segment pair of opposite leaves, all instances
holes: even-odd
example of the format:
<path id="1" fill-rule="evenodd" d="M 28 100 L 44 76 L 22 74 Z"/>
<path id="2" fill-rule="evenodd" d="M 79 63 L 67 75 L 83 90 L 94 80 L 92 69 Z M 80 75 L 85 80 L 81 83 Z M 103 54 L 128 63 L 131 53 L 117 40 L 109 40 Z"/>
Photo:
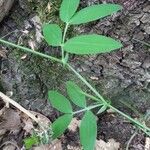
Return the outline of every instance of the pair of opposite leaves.
<path id="1" fill-rule="evenodd" d="M 69 100 L 65 97 L 56 91 L 49 91 L 48 95 L 49 99 L 49 100 L 54 108 L 65 114 L 59 117 L 52 125 L 53 135 L 53 139 L 55 139 L 61 135 L 67 128 L 71 121 L 73 117 L 73 112 L 72 107 Z M 94 114 L 89 110 L 87 110 L 84 115 L 81 121 L 80 128 L 79 126 L 80 134 L 80 140 L 82 145 L 85 150 L 93 150 L 95 145 L 96 135 L 97 137 L 97 131 L 96 118 Z M 71 101 L 76 105 L 82 108 L 86 108 L 86 98 L 82 91 L 80 87 L 73 82 L 72 81 L 68 81 L 66 84 L 67 89 L 67 93 Z"/>
<path id="2" fill-rule="evenodd" d="M 62 46 L 65 51 L 69 53 L 82 55 L 83 54 L 93 54 L 109 52 L 111 51 L 122 47 L 122 43 L 118 42 L 111 38 L 104 36 L 95 34 L 87 35 L 82 35 L 75 37 L 72 38 L 68 40 L 64 43 L 62 43 L 62 31 L 60 27 L 56 24 L 45 24 L 43 27 L 43 31 L 44 37 L 48 44 L 52 46 Z M 84 23 L 90 22 L 107 16 L 112 14 L 116 12 L 122 8 L 120 5 L 114 4 L 103 4 L 90 6 L 80 10 L 81 11 L 76 12 L 77 9 L 79 4 L 80 0 L 63 0 L 60 10 L 60 19 L 64 22 L 69 25 L 78 25 Z"/>

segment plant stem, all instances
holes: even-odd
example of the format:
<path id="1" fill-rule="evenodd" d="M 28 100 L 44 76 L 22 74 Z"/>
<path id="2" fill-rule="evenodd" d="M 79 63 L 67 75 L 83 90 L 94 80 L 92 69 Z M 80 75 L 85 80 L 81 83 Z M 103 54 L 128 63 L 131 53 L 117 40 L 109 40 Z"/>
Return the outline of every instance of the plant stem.
<path id="1" fill-rule="evenodd" d="M 150 128 L 149 128 L 138 121 L 134 119 L 122 112 L 111 105 L 107 104 L 109 105 L 107 106 L 113 110 L 127 119 L 133 123 L 138 126 L 145 132 L 146 129 L 149 133 L 150 132 Z"/>
<path id="2" fill-rule="evenodd" d="M 97 91 L 97 90 L 92 87 L 78 72 L 77 73 L 75 69 L 74 71 L 74 68 L 68 64 L 67 63 L 68 68 L 72 70 L 77 76 L 77 77 L 85 83 L 91 90 L 92 91 L 96 94 L 96 96 L 100 98 L 104 104 L 105 105 L 113 110 L 123 116 L 127 119 L 134 123 L 140 127 L 141 127 L 141 128 L 145 133 L 144 129 L 148 130 L 150 133 L 150 128 L 146 127 L 148 126 L 143 125 L 138 121 L 137 121 L 129 116 L 125 114 L 111 105 L 107 103 L 104 99 Z"/>
<path id="3" fill-rule="evenodd" d="M 66 35 L 69 25 L 67 22 L 64 30 L 64 32 L 62 42 L 63 44 L 65 41 Z"/>
<path id="4" fill-rule="evenodd" d="M 66 24 L 63 35 L 62 44 L 66 43 L 65 42 L 65 39 L 66 35 L 69 25 L 67 22 Z M 64 52 L 63 46 L 61 46 L 62 55 L 62 59 L 63 61 L 65 57 Z"/>
<path id="5" fill-rule="evenodd" d="M 85 92 L 81 92 L 81 93 L 90 98 L 98 102 L 100 102 L 100 99 L 97 98 L 92 95 L 89 94 Z"/>
<path id="6" fill-rule="evenodd" d="M 23 51 L 38 55 L 39 56 L 46 58 L 59 63 L 62 63 L 62 60 L 59 59 L 45 54 L 38 52 L 28 48 L 18 45 L 12 43 L 4 40 L 2 39 L 0 39 L 0 42 L 13 47 L 23 50 Z"/>
<path id="7" fill-rule="evenodd" d="M 81 81 L 84 82 L 85 85 L 90 88 L 93 93 L 95 93 L 95 94 L 103 103 L 105 105 L 121 115 L 133 123 L 137 125 L 140 129 L 146 133 L 145 129 L 146 130 L 148 131 L 146 132 L 150 132 L 150 128 L 149 128 L 138 121 L 137 121 L 129 116 L 125 114 L 119 110 L 112 106 L 108 103 L 105 100 L 97 91 L 97 90 L 90 85 L 86 80 L 86 79 L 83 78 L 70 64 L 66 63 L 66 66 L 73 72 L 74 72 Z M 59 63 L 63 64 L 62 60 L 58 59 L 54 57 L 49 56 L 45 54 L 34 51 L 28 48 L 27 48 L 14 44 L 1 39 L 0 38 L 0 42 L 1 42 L 8 45 L 18 48 L 24 51 L 32 53 L 42 57 L 47 58 L 53 61 L 59 62 Z M 96 99 L 98 100 L 97 97 Z"/>
<path id="8" fill-rule="evenodd" d="M 1 36 L 2 39 L 12 34 L 13 33 L 21 32 L 21 30 L 17 31 L 18 30 L 13 30 L 15 31 L 12 31 L 8 33 L 2 37 Z"/>
<path id="9" fill-rule="evenodd" d="M 127 144 L 126 149 L 127 150 L 129 150 L 129 147 L 132 141 L 137 134 L 137 129 L 135 132 L 130 138 Z"/>
<path id="10" fill-rule="evenodd" d="M 150 128 L 146 127 L 148 126 L 143 125 L 138 121 L 135 120 L 129 116 L 125 114 L 111 105 L 107 103 L 103 97 L 98 93 L 96 89 L 91 86 L 85 79 L 86 78 L 84 78 L 75 70 L 74 69 L 71 65 L 67 64 L 68 68 L 74 72 L 80 80 L 82 80 L 91 90 L 92 91 L 96 94 L 96 96 L 100 98 L 104 104 L 105 105 L 113 110 L 123 116 L 127 119 L 134 123 L 140 127 L 141 127 L 141 128 L 144 132 L 144 129 L 148 130 L 150 133 Z"/>
<path id="11" fill-rule="evenodd" d="M 134 123 L 140 127 L 141 127 L 143 131 L 145 129 L 149 131 L 150 131 L 150 128 L 146 127 L 148 126 L 143 125 L 139 122 L 135 120 L 129 116 L 125 114 L 111 105 L 107 103 L 103 97 L 98 93 L 96 89 L 91 86 L 85 79 L 86 78 L 83 78 L 78 72 L 77 73 L 75 69 L 74 71 L 74 68 L 68 64 L 67 63 L 68 68 L 74 72 L 80 80 L 82 80 L 91 90 L 92 91 L 96 94 L 96 96 L 100 98 L 104 104 L 105 105 L 107 106 L 116 112 L 123 116 L 127 119 Z"/>
<path id="12" fill-rule="evenodd" d="M 136 108 L 132 106 L 125 101 L 121 100 L 118 101 L 130 109 L 137 115 L 141 118 L 145 117 L 142 115 L 144 114 L 141 114 L 138 110 L 134 109 Z"/>
<path id="13" fill-rule="evenodd" d="M 134 38 L 132 39 L 140 43 L 149 47 L 150 47 L 150 44 L 140 40 Z"/>
<path id="14" fill-rule="evenodd" d="M 89 110 L 96 108 L 100 106 L 102 106 L 102 104 L 97 104 L 99 105 L 95 105 L 87 107 L 78 111 L 73 112 L 73 115 L 83 112 Z"/>
<path id="15" fill-rule="evenodd" d="M 66 64 L 71 71 L 75 73 L 73 74 L 76 74 L 79 79 L 83 82 L 84 82 L 85 85 L 90 88 L 93 93 L 95 93 L 96 96 L 106 105 L 107 105 L 107 103 L 103 97 L 98 93 L 96 89 L 91 86 L 86 80 L 86 79 L 81 76 L 71 65 L 67 63 L 68 64 Z"/>

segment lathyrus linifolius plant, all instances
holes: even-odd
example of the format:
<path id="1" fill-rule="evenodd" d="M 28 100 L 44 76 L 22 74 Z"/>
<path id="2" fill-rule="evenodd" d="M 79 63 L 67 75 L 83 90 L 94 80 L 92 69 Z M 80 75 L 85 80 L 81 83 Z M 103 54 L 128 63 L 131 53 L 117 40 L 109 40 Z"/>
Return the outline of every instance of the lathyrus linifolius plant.
<path id="1" fill-rule="evenodd" d="M 67 63 L 69 54 L 87 55 L 92 54 L 105 53 L 122 47 L 121 43 L 111 38 L 102 35 L 94 34 L 89 34 L 79 35 L 66 40 L 66 33 L 69 26 L 74 25 L 78 25 L 96 20 L 107 16 L 117 12 L 123 8 L 119 5 L 115 4 L 102 4 L 90 6 L 85 8 L 78 11 L 77 10 L 80 0 L 63 0 L 60 9 L 60 18 L 66 25 L 63 33 L 62 30 L 57 24 L 43 24 L 43 33 L 44 37 L 48 44 L 52 46 L 56 46 L 60 47 L 62 54 L 62 61 L 64 64 Z M 82 145 L 84 150 L 92 150 L 94 149 L 97 133 L 97 126 L 96 117 L 91 110 L 95 108 L 99 108 L 99 111 L 96 113 L 101 113 L 107 109 L 107 103 L 104 101 L 97 101 L 89 106 L 87 106 L 87 102 L 86 100 L 89 95 L 81 90 L 82 89 L 72 81 L 68 81 L 66 84 L 67 93 L 69 97 L 69 99 L 65 97 L 57 91 L 49 91 L 48 96 L 50 102 L 52 106 L 64 114 L 60 117 L 52 124 L 53 138 L 54 139 L 58 138 L 67 128 L 71 121 L 73 117 L 77 114 L 82 112 L 84 114 L 79 128 L 81 145 Z M 73 111 L 72 105 L 71 105 L 70 101 L 82 109 L 78 111 Z"/>
<path id="2" fill-rule="evenodd" d="M 101 113 L 108 108 L 112 108 L 111 109 L 127 119 L 135 125 L 141 130 L 149 136 L 150 136 L 150 128 L 148 127 L 139 120 L 134 119 L 128 115 L 127 115 L 113 106 L 112 106 L 110 102 L 103 98 L 103 96 L 83 77 L 69 64 L 69 54 L 87 55 L 110 52 L 113 50 L 118 49 L 122 47 L 121 43 L 111 38 L 101 35 L 93 34 L 89 34 L 79 35 L 70 39 L 66 39 L 66 34 L 69 26 L 74 25 L 78 25 L 96 20 L 107 16 L 117 12 L 123 8 L 119 5 L 115 4 L 105 4 L 95 5 L 84 8 L 80 10 L 77 10 L 80 0 L 63 0 L 60 9 L 60 19 L 66 24 L 63 33 L 60 27 L 56 24 L 43 24 L 43 34 L 45 39 L 50 46 L 59 47 L 62 54 L 62 58 L 60 59 L 34 50 L 0 39 L 0 42 L 22 50 L 50 60 L 55 62 L 60 63 L 74 73 L 91 91 L 94 95 L 91 95 L 83 91 L 78 85 L 71 81 L 68 81 L 66 84 L 68 98 L 56 91 L 49 91 L 48 96 L 49 100 L 53 107 L 57 109 L 64 114 L 52 123 L 51 127 L 53 131 L 53 135 L 52 138 L 55 139 L 59 137 L 67 128 L 71 121 L 73 117 L 79 113 L 82 113 L 83 115 L 79 129 L 80 135 L 80 141 L 82 146 L 84 150 L 94 150 L 95 143 L 97 134 L 97 128 L 96 117 L 92 110 L 92 109 L 96 108 L 99 110 L 97 114 Z M 35 135 L 25 141 L 29 149 L 34 143 L 37 144 L 41 141 L 41 143 L 48 143 L 52 137 L 46 136 L 50 133 L 44 132 L 46 134 L 35 137 Z M 73 111 L 72 102 L 80 108 L 78 111 Z M 90 104 L 86 101 L 93 100 L 93 103 Z M 41 124 L 38 125 L 41 126 Z"/>

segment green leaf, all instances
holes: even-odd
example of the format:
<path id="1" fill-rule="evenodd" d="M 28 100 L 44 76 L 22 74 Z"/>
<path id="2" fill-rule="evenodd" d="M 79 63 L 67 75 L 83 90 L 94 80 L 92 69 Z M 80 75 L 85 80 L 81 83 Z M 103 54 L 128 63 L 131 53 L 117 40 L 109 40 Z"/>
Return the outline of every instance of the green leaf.
<path id="1" fill-rule="evenodd" d="M 48 93 L 48 97 L 53 107 L 64 113 L 72 113 L 72 108 L 70 103 L 69 100 L 62 95 L 56 91 L 49 91 Z"/>
<path id="2" fill-rule="evenodd" d="M 98 114 L 102 113 L 103 112 L 107 109 L 107 105 L 103 105 L 99 110 L 97 113 Z"/>
<path id="3" fill-rule="evenodd" d="M 91 34 L 93 35 L 83 35 L 72 38 L 65 43 L 64 46 L 64 50 L 70 53 L 75 54 L 81 54 L 79 55 L 88 54 L 93 54 L 109 52 L 111 51 L 122 47 L 122 44 L 109 37 L 104 36 L 95 34 Z"/>
<path id="4" fill-rule="evenodd" d="M 74 82 L 68 81 L 67 84 L 67 92 L 69 96 L 73 103 L 80 107 L 84 107 L 82 108 L 86 107 L 86 99 L 85 95 L 81 93 L 83 91 L 80 89 L 81 88 L 77 86 Z"/>
<path id="5" fill-rule="evenodd" d="M 24 141 L 25 147 L 27 150 L 31 149 L 34 145 L 38 145 L 39 143 L 39 138 L 36 136 L 34 135 L 28 138 L 25 138 Z"/>
<path id="6" fill-rule="evenodd" d="M 52 128 L 53 134 L 52 138 L 55 139 L 61 135 L 67 128 L 71 121 L 73 116 L 70 114 L 66 114 L 60 117 L 54 122 L 53 121 Z"/>
<path id="7" fill-rule="evenodd" d="M 60 16 L 61 20 L 67 23 L 68 23 L 71 18 L 75 13 L 78 7 L 80 0 L 63 0 L 62 4 L 61 5 L 60 12 Z"/>
<path id="8" fill-rule="evenodd" d="M 49 45 L 54 46 L 60 46 L 61 45 L 62 37 L 62 32 L 60 27 L 56 24 L 45 24 L 43 27 L 43 34 L 46 41 Z"/>
<path id="9" fill-rule="evenodd" d="M 117 12 L 117 11 L 122 9 L 123 8 L 119 5 L 115 4 L 102 4 L 98 5 L 95 5 L 87 7 L 81 10 L 74 15 L 71 19 L 69 23 L 72 24 L 80 24 L 89 22 L 105 17 L 114 13 Z"/>
<path id="10" fill-rule="evenodd" d="M 84 150 L 94 150 L 96 140 L 97 132 L 97 127 L 96 118 L 92 112 L 91 111 L 87 111 L 84 116 L 81 122 L 80 129 L 80 141 L 82 145 Z"/>

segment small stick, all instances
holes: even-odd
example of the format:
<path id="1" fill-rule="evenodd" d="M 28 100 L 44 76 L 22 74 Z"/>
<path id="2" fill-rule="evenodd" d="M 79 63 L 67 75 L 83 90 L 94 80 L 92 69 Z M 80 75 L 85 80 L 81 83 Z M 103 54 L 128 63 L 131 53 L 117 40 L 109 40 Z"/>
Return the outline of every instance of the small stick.
<path id="1" fill-rule="evenodd" d="M 37 118 L 30 112 L 24 108 L 19 104 L 13 100 L 11 99 L 7 96 L 1 92 L 0 91 L 0 96 L 5 103 L 7 104 L 11 103 L 10 104 L 14 106 L 21 111 L 27 115 L 37 123 L 39 124 L 39 122 L 38 118 Z"/>
<path id="2" fill-rule="evenodd" d="M 135 137 L 137 134 L 137 129 L 132 136 L 130 138 L 127 144 L 126 149 L 127 150 L 129 150 L 129 147 L 132 141 Z"/>

